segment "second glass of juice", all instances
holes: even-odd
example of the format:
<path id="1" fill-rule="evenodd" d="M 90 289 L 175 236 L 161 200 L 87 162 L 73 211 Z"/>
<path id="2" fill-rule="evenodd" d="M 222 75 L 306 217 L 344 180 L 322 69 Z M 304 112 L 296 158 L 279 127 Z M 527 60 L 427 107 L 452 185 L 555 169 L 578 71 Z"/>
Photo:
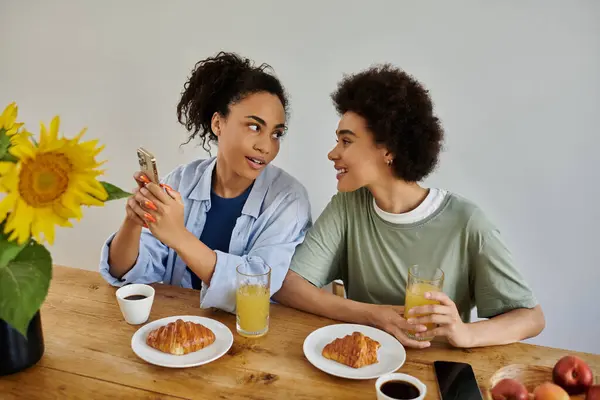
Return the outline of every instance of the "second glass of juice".
<path id="1" fill-rule="evenodd" d="M 237 319 L 236 327 L 237 331 L 241 336 L 254 338 L 263 336 L 268 332 L 269 324 L 270 288 L 271 268 L 265 263 L 261 261 L 251 260 L 237 267 L 236 313 Z"/>
<path id="2" fill-rule="evenodd" d="M 419 306 L 433 304 L 439 304 L 438 301 L 427 299 L 424 296 L 426 292 L 437 292 L 442 291 L 444 276 L 444 272 L 439 268 L 428 268 L 415 265 L 409 269 L 405 301 L 405 313 L 404 317 L 408 319 L 408 312 L 413 308 Z M 434 337 L 416 337 L 414 331 L 405 331 L 408 337 L 415 340 L 430 341 Z M 435 324 L 426 324 L 428 331 L 435 329 Z M 425 315 L 423 314 L 411 316 L 413 318 Z"/>

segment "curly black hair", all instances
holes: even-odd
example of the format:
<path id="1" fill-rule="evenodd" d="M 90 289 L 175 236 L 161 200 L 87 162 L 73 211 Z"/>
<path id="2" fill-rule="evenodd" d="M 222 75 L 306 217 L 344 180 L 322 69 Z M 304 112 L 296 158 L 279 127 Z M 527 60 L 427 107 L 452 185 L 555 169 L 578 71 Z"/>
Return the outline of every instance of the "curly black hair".
<path id="1" fill-rule="evenodd" d="M 372 133 L 376 143 L 382 145 L 393 154 L 394 160 L 392 166 L 396 176 L 408 182 L 418 182 L 431 173 L 437 165 L 443 139 L 443 129 L 439 120 L 434 114 L 433 105 L 428 92 L 417 80 L 402 70 L 389 64 L 374 66 L 356 74 L 345 76 L 331 96 L 337 111 L 341 116 L 347 112 L 354 112 L 365 119 L 368 128 Z"/>
<path id="2" fill-rule="evenodd" d="M 230 105 L 240 101 L 249 95 L 260 92 L 266 92 L 277 96 L 281 102 L 287 116 L 288 113 L 288 97 L 279 79 L 265 70 L 272 69 L 268 64 L 264 63 L 256 67 L 251 60 L 240 56 L 235 53 L 221 51 L 216 55 L 197 62 L 191 75 L 185 84 L 177 110 L 178 120 L 190 133 L 186 144 L 198 136 L 202 141 L 202 147 L 210 154 L 210 142 L 217 142 L 217 136 L 212 132 L 211 119 L 216 111 L 227 118 Z"/>

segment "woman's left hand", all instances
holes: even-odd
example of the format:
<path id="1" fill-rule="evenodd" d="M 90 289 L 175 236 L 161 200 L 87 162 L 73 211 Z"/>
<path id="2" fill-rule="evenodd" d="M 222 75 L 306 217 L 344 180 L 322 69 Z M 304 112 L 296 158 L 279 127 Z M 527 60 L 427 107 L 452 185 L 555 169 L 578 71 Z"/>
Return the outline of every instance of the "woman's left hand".
<path id="1" fill-rule="evenodd" d="M 137 191 L 135 195 L 135 199 L 141 207 L 136 207 L 136 211 L 147 224 L 149 229 L 155 237 L 167 246 L 173 248 L 175 244 L 180 242 L 187 232 L 184 223 L 184 204 L 179 193 L 166 185 L 158 185 L 154 183 L 148 183 Z"/>
<path id="2" fill-rule="evenodd" d="M 424 305 L 412 308 L 409 312 L 409 316 L 408 323 L 417 325 L 432 324 L 437 324 L 437 328 L 423 332 L 417 333 L 417 336 L 429 337 L 432 336 L 445 336 L 451 344 L 456 347 L 469 347 L 471 342 L 470 334 L 468 325 L 462 321 L 455 303 L 443 292 L 426 292 L 425 299 L 437 301 L 441 304 Z M 421 314 L 421 316 L 416 317 L 414 316 Z"/>

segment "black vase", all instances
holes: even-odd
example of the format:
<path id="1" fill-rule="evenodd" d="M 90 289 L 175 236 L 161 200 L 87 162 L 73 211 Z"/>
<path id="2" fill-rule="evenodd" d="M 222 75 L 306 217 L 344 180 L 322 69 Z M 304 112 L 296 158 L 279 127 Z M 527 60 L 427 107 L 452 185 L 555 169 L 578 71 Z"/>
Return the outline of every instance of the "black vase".
<path id="1" fill-rule="evenodd" d="M 27 339 L 20 333 L 6 322 L 0 319 L 0 376 L 11 374 L 21 371 L 37 363 L 41 358 L 44 352 L 44 344 L 40 312 L 38 311 L 31 320 L 27 330 Z"/>

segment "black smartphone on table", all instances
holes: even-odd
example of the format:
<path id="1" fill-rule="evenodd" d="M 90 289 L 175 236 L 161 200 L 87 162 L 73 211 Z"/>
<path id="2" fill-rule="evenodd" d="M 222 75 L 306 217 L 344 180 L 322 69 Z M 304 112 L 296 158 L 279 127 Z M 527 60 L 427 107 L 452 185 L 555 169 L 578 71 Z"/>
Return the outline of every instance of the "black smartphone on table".
<path id="1" fill-rule="evenodd" d="M 483 396 L 479 387 L 472 367 L 466 363 L 446 361 L 434 361 L 434 369 L 439 389 L 439 395 L 442 400 L 483 400 Z"/>

